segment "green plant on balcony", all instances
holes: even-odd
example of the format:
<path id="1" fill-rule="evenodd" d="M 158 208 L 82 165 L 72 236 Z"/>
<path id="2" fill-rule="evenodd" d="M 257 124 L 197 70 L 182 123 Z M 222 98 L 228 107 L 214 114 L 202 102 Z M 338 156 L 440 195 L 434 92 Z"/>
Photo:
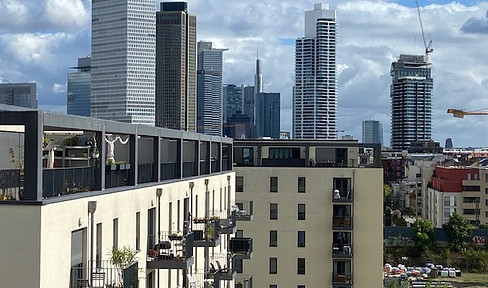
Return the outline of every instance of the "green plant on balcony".
<path id="1" fill-rule="evenodd" d="M 124 286 L 123 276 L 124 276 L 123 270 L 131 264 L 138 260 L 136 258 L 137 251 L 129 247 L 125 247 L 125 246 L 120 249 L 114 246 L 110 252 L 110 260 L 115 267 L 118 268 L 119 279 L 119 283 L 113 283 L 106 287 L 120 288 Z"/>
<path id="2" fill-rule="evenodd" d="M 213 223 L 211 222 L 209 222 L 205 224 L 205 228 L 204 233 L 205 239 L 214 240 L 215 236 L 215 228 Z"/>

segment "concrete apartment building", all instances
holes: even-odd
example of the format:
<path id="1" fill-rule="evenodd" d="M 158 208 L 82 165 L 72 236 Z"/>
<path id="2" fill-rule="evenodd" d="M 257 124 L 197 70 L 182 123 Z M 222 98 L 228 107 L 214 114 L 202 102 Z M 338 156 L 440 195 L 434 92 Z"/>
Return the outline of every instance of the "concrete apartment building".
<path id="1" fill-rule="evenodd" d="M 236 280 L 236 288 L 251 287 L 253 283 L 259 287 L 275 288 L 280 287 L 382 287 L 383 247 L 382 243 L 383 171 L 381 167 L 381 144 L 363 144 L 356 141 L 280 140 L 236 140 L 234 142 L 234 170 L 236 174 L 236 204 L 239 208 L 238 213 L 250 222 L 239 222 L 237 235 L 253 238 L 253 258 L 240 265 Z"/>
<path id="2" fill-rule="evenodd" d="M 0 104 L 2 104 L 18 106 L 37 109 L 38 105 L 37 100 L 37 84 L 33 82 L 34 83 L 0 83 Z"/>
<path id="3" fill-rule="evenodd" d="M 232 169 L 232 139 L 173 130 L 83 117 L 57 114 L 2 106 L 0 110 L 0 138 L 4 144 L 0 149 L 0 218 L 5 220 L 0 223 L 0 259 L 2 287 L 116 287 L 111 285 L 130 287 L 202 287 L 207 283 L 212 283 L 213 287 L 234 287 L 236 259 L 249 258 L 253 239 L 235 237 L 237 216 L 234 207 L 235 178 Z M 135 261 L 124 267 L 116 266 L 110 260 L 112 247 L 129 247 L 137 251 Z"/>
<path id="4" fill-rule="evenodd" d="M 448 221 L 451 214 L 455 211 L 469 221 L 471 225 L 488 224 L 488 172 L 485 166 L 479 166 L 477 167 L 435 167 L 434 174 L 429 184 L 428 193 L 428 200 L 427 211 L 428 219 L 433 222 L 435 227 L 440 227 Z"/>

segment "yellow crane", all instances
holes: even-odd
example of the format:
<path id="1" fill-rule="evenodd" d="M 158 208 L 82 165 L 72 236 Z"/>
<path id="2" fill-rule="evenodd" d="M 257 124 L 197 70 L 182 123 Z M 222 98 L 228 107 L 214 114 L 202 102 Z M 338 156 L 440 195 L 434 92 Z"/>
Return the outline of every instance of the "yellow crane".
<path id="1" fill-rule="evenodd" d="M 465 110 L 449 108 L 448 110 L 447 108 L 447 113 L 452 114 L 453 114 L 454 117 L 463 118 L 464 118 L 465 115 L 488 115 L 488 113 L 487 108 L 478 110 L 476 111 L 465 111 Z M 484 110 L 486 111 L 483 111 Z"/>

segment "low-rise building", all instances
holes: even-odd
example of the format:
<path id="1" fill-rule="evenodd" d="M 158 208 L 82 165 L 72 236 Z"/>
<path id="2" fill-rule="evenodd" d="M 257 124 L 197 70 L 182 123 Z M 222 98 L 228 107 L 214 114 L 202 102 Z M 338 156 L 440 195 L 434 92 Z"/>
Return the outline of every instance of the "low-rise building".
<path id="1" fill-rule="evenodd" d="M 174 130 L 30 110 L 1 107 L 0 120 L 1 158 L 10 160 L 0 163 L 0 243 L 0 277 L 3 287 L 123 287 L 199 287 L 211 282 L 214 287 L 234 286 L 236 259 L 249 256 L 253 239 L 236 237 L 236 212 L 233 208 L 235 179 L 232 169 L 232 139 Z M 127 262 L 114 260 L 114 256 L 125 254 L 123 250 L 135 253 L 135 258 Z"/>

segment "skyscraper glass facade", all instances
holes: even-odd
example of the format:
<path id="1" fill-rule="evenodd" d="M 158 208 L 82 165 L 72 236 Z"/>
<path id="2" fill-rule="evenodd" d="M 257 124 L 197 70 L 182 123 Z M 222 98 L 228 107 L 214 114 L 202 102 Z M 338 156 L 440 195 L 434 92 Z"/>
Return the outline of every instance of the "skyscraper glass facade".
<path id="1" fill-rule="evenodd" d="M 92 39 L 91 116 L 93 117 L 137 124 L 154 125 L 155 109 L 155 33 L 155 0 L 106 0 L 102 1 L 92 1 Z"/>

